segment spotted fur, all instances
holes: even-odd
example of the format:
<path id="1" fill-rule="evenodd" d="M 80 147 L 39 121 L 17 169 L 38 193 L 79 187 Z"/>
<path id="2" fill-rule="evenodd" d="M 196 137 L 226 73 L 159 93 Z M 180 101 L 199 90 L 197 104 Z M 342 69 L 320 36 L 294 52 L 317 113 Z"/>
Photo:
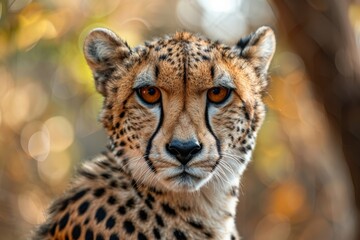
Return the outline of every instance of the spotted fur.
<path id="1" fill-rule="evenodd" d="M 108 151 L 96 158 L 83 164 L 68 191 L 51 205 L 47 219 L 37 230 L 32 239 L 40 240 L 93 239 L 100 240 L 143 239 L 238 239 L 234 221 L 240 178 L 250 158 L 255 145 L 255 139 L 265 113 L 262 97 L 267 85 L 267 72 L 275 47 L 274 34 L 270 28 L 262 27 L 232 47 L 186 32 L 181 32 L 131 48 L 111 31 L 104 29 L 95 29 L 86 38 L 84 48 L 85 57 L 93 73 L 97 90 L 104 96 L 104 106 L 101 113 L 101 121 L 109 137 Z M 182 141 L 196 141 L 202 149 L 186 165 L 182 164 L 166 150 L 166 145 L 173 140 Z M 161 90 L 161 101 L 153 106 L 143 102 L 137 93 L 137 89 L 146 86 L 154 86 Z M 224 103 L 214 104 L 207 99 L 207 90 L 219 85 L 232 90 Z"/>

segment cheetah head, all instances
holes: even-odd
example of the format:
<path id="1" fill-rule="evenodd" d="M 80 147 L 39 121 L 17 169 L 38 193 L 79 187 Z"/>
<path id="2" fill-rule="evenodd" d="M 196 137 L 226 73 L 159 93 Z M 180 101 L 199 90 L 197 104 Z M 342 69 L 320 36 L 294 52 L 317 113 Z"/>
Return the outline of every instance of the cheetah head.
<path id="1" fill-rule="evenodd" d="M 132 48 L 108 29 L 94 29 L 86 38 L 84 48 L 85 57 L 93 73 L 97 90 L 104 96 L 104 105 L 101 115 L 101 120 L 109 136 L 109 147 L 125 170 L 138 182 L 150 185 L 159 185 L 174 191 L 196 191 L 209 182 L 225 183 L 238 180 L 250 159 L 258 130 L 264 118 L 264 107 L 262 97 L 267 85 L 267 71 L 275 49 L 275 38 L 272 30 L 267 27 L 261 27 L 257 31 L 242 39 L 234 46 L 228 46 L 186 32 L 182 32 Z"/>

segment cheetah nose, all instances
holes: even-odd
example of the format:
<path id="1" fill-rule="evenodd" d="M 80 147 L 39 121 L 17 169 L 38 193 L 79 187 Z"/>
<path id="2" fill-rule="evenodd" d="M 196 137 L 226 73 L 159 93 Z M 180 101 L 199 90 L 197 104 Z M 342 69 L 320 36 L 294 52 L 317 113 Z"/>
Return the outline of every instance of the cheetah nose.
<path id="1" fill-rule="evenodd" d="M 196 154 L 200 152 L 202 148 L 202 144 L 200 144 L 196 141 L 190 141 L 184 142 L 177 140 L 173 140 L 168 144 L 166 144 L 166 148 L 167 152 L 176 157 L 177 160 L 184 165 L 186 165 Z"/>

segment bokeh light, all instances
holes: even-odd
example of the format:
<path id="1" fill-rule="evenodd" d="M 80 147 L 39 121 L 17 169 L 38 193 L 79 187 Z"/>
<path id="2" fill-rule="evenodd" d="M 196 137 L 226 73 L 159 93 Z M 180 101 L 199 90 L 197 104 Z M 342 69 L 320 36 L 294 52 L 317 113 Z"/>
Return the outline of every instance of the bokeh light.
<path id="1" fill-rule="evenodd" d="M 43 129 L 43 130 L 35 132 L 30 138 L 28 144 L 28 151 L 30 156 L 35 159 L 39 161 L 41 161 L 45 160 L 48 155 L 50 150 L 50 146 L 49 135 L 47 131 L 47 129 Z"/>
<path id="2" fill-rule="evenodd" d="M 55 116 L 45 121 L 44 126 L 47 130 L 49 135 L 50 149 L 52 151 L 56 152 L 60 152 L 65 150 L 72 144 L 74 139 L 74 135 L 72 126 L 67 119 L 61 116 Z"/>
<path id="3" fill-rule="evenodd" d="M 42 197 L 44 197 L 42 193 L 35 188 L 31 190 L 26 190 L 20 194 L 19 194 L 17 203 L 22 217 L 24 220 L 31 224 L 38 224 L 44 221 L 44 215 L 39 212 L 39 209 L 42 209 L 44 206 L 43 202 Z M 28 186 L 29 189 L 33 188 L 31 187 L 33 186 Z"/>

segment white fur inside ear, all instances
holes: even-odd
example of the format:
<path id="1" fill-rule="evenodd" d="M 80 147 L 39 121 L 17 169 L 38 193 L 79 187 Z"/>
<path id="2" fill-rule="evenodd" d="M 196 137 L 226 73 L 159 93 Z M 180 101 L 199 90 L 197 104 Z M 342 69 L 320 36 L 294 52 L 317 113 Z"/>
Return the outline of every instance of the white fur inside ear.
<path id="1" fill-rule="evenodd" d="M 255 44 L 254 46 L 256 50 L 255 51 L 255 57 L 257 57 L 264 60 L 265 65 L 265 69 L 263 70 L 267 70 L 271 61 L 275 51 L 276 43 L 274 33 L 272 29 L 268 27 L 261 27 L 255 32 L 254 37 Z"/>
<path id="2" fill-rule="evenodd" d="M 245 58 L 254 64 L 260 73 L 266 73 L 267 71 L 275 51 L 276 42 L 275 41 L 275 36 L 273 30 L 268 27 L 264 26 L 259 28 L 253 33 L 246 37 L 241 39 L 234 48 L 235 51 L 240 51 L 240 56 Z"/>

